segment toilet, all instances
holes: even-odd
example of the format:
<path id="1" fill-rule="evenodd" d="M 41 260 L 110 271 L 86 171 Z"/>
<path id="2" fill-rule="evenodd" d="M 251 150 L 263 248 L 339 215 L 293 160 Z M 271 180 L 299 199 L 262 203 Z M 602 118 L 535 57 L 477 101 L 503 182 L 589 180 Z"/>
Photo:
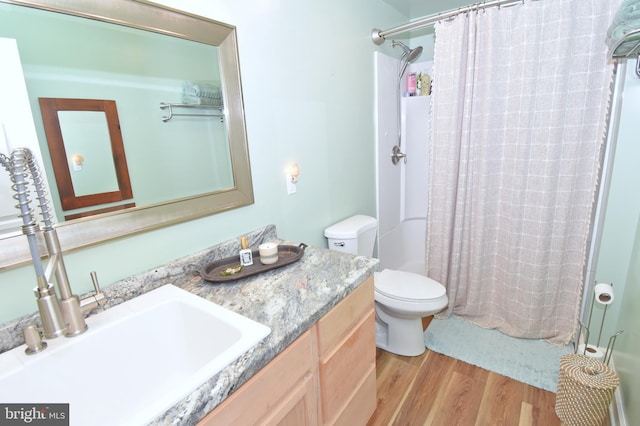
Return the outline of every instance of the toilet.
<path id="1" fill-rule="evenodd" d="M 402 271 L 386 269 L 374 274 L 374 289 L 376 320 L 376 346 L 389 352 L 405 356 L 416 356 L 425 352 L 422 318 L 442 311 L 448 304 L 445 286 L 423 275 Z M 328 240 L 329 249 L 372 258 L 377 230 L 377 222 L 375 218 L 363 215 L 355 215 L 325 229 L 324 235 Z"/>

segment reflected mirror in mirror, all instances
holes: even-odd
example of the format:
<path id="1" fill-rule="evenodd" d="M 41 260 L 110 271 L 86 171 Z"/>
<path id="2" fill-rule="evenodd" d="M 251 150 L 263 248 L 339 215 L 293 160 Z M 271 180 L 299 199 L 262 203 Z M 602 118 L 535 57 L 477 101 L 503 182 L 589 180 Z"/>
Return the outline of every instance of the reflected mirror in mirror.
<path id="1" fill-rule="evenodd" d="M 121 209 L 123 200 L 131 200 L 133 196 L 132 189 L 116 102 L 111 100 L 50 98 L 38 98 L 48 147 L 62 208 L 65 212 L 65 218 L 81 217 Z M 69 214 L 69 210 L 91 208 Z M 129 202 L 126 206 L 132 206 L 136 203 Z"/>
<path id="2" fill-rule="evenodd" d="M 57 226 L 63 249 L 67 250 L 253 203 L 253 197 L 247 145 L 235 28 L 222 23 L 144 2 L 125 0 L 102 2 L 88 2 L 81 0 L 0 0 L 0 37 L 16 39 L 45 169 L 58 221 L 72 213 L 95 207 L 83 207 L 70 211 L 62 207 L 59 194 L 63 190 L 53 183 L 53 167 L 37 98 L 109 99 L 116 102 L 131 184 L 135 208 L 67 222 Z M 0 268 L 28 260 L 25 244 L 14 244 L 13 237 L 0 238 Z M 74 160 L 65 156 L 67 170 L 73 170 Z M 85 171 L 89 166 L 88 157 L 81 152 L 76 160 L 83 156 Z M 211 86 L 218 98 L 212 101 Z M 185 92 L 195 86 L 200 92 Z"/>
<path id="3" fill-rule="evenodd" d="M 113 158 L 106 116 L 105 112 L 81 111 L 59 111 L 57 114 L 67 161 L 66 168 L 70 171 L 73 190 L 76 196 L 84 196 L 99 193 L 115 191 L 119 189 L 114 166 L 112 162 L 99 160 Z"/>

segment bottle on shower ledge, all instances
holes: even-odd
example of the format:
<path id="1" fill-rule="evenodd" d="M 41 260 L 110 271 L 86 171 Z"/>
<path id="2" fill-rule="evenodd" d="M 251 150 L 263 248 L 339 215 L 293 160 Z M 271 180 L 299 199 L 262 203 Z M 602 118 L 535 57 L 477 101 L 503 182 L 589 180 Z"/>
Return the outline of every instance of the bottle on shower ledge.
<path id="1" fill-rule="evenodd" d="M 253 257 L 251 249 L 249 249 L 248 239 L 245 235 L 241 239 L 241 249 L 239 253 L 240 261 L 241 266 L 249 266 L 253 264 Z"/>
<path id="2" fill-rule="evenodd" d="M 408 74 L 407 79 L 407 91 L 409 94 L 409 96 L 416 96 L 416 89 L 417 85 L 416 78 L 416 74 L 417 73 L 413 72 Z"/>
<path id="3" fill-rule="evenodd" d="M 431 94 L 431 79 L 430 75 L 425 72 L 419 76 L 420 88 L 420 95 L 423 96 L 427 96 Z"/>

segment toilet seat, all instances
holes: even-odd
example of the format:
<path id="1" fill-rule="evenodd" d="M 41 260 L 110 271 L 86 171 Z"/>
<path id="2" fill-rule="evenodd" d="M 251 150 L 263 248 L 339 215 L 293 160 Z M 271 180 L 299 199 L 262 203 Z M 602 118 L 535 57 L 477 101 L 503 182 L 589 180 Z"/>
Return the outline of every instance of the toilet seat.
<path id="1" fill-rule="evenodd" d="M 375 273 L 374 287 L 377 292 L 382 295 L 392 299 L 409 302 L 425 302 L 440 299 L 447 294 L 444 286 L 438 282 L 425 276 L 409 272 L 384 269 L 383 271 Z"/>

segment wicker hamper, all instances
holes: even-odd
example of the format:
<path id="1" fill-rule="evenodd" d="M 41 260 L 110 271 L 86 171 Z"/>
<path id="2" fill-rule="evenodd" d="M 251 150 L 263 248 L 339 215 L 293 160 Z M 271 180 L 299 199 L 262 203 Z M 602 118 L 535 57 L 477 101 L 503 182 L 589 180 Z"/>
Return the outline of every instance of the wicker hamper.
<path id="1" fill-rule="evenodd" d="M 581 354 L 569 354 L 561 357 L 555 408 L 556 413 L 561 421 L 568 426 L 598 426 L 603 424 L 608 415 L 608 409 L 615 390 L 619 384 L 619 379 L 614 371 L 602 362 Z"/>

